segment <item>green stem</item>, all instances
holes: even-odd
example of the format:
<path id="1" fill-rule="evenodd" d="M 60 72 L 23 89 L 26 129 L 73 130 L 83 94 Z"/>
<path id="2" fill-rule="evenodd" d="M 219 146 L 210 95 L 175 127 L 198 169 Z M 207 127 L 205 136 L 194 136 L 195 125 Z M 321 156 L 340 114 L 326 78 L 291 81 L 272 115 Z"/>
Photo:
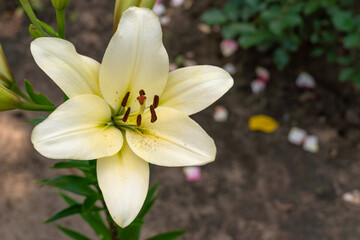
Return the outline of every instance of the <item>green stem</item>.
<path id="1" fill-rule="evenodd" d="M 20 109 L 34 111 L 45 111 L 49 112 L 50 111 L 54 111 L 56 108 L 56 106 L 45 105 L 33 104 L 24 103 L 22 102 L 19 106 L 18 108 Z"/>
<path id="2" fill-rule="evenodd" d="M 32 99 L 19 89 L 17 85 L 15 83 L 10 87 L 10 91 L 11 90 L 27 101 L 31 103 L 33 103 Z"/>
<path id="3" fill-rule="evenodd" d="M 65 12 L 64 8 L 63 10 L 58 10 L 56 9 L 57 26 L 58 34 L 60 38 L 65 39 Z"/>
<path id="4" fill-rule="evenodd" d="M 44 37 L 50 36 L 49 35 L 45 33 L 45 32 L 37 20 L 36 16 L 28 0 L 20 0 L 20 2 L 26 13 L 32 23 L 35 27 L 41 34 Z"/>
<path id="5" fill-rule="evenodd" d="M 108 210 L 105 202 L 103 198 L 101 198 L 101 201 L 104 208 L 105 214 L 106 212 L 106 217 L 108 224 L 110 228 L 110 231 L 112 240 L 119 240 L 118 232 L 117 231 L 117 227 L 112 218 Z M 98 185 L 95 185 L 95 186 L 100 194 L 101 194 L 101 191 Z"/>

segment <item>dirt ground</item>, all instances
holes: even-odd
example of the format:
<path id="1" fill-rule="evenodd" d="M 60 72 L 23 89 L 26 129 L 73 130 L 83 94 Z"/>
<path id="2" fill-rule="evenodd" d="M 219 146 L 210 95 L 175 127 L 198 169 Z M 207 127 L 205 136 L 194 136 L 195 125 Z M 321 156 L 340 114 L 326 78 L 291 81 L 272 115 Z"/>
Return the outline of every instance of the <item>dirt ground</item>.
<path id="1" fill-rule="evenodd" d="M 343 201 L 342 194 L 360 188 L 360 92 L 349 83 L 344 84 L 337 81 L 338 68 L 322 59 L 312 59 L 308 57 L 307 46 L 293 56 L 291 66 L 281 72 L 275 69 L 270 55 L 249 51 L 240 51 L 232 57 L 223 58 L 219 50 L 220 36 L 215 33 L 208 35 L 198 31 L 199 15 L 210 6 L 221 5 L 222 1 L 203 0 L 194 2 L 190 8 L 181 7 L 167 10 L 172 20 L 168 26 L 164 28 L 165 44 L 172 62 L 178 56 L 190 51 L 194 53 L 193 59 L 199 63 L 223 66 L 231 61 L 238 70 L 234 76 L 235 84 L 229 93 L 212 106 L 193 117 L 216 141 L 218 152 L 216 162 L 202 167 L 202 180 L 192 183 L 186 182 L 181 168 L 151 167 L 151 182 L 160 182 L 162 194 L 146 219 L 142 234 L 142 239 L 165 231 L 186 229 L 188 233 L 179 239 L 189 240 L 360 240 L 360 206 L 352 205 Z M 31 240 L 68 239 L 55 226 L 59 224 L 79 230 L 92 237 L 91 229 L 77 217 L 70 217 L 55 223 L 44 225 L 43 221 L 66 205 L 57 195 L 54 189 L 36 184 L 34 180 L 57 176 L 67 172 L 48 169 L 55 162 L 39 155 L 32 147 L 30 137 L 32 126 L 23 122 L 39 114 L 28 112 L 13 111 L 0 114 L 0 211 L 0 238 L 6 240 Z M 0 40 L 19 84 L 25 78 L 34 84 L 37 91 L 45 92 L 55 104 L 61 104 L 62 95 L 59 90 L 35 64 L 30 54 L 29 47 L 31 40 L 27 33 L 28 19 L 14 15 L 14 4 L 7 0 L 0 0 Z M 67 36 L 75 45 L 79 53 L 92 57 L 100 61 L 111 36 L 113 1 L 91 0 L 71 1 L 68 13 L 77 21 L 67 25 Z M 310 153 L 286 141 L 291 126 L 298 126 L 319 137 L 321 150 L 317 153 Z M 280 125 L 278 130 L 270 134 L 249 131 L 247 119 L 256 114 L 266 114 L 276 119 Z M 255 77 L 254 68 L 259 65 L 267 67 L 272 75 L 265 92 L 255 95 L 251 92 L 250 83 Z M 316 78 L 317 86 L 313 91 L 295 88 L 295 79 L 303 69 L 309 72 Z M 218 123 L 213 120 L 214 106 L 222 104 L 230 113 L 227 123 Z M 48 1 L 44 1 L 44 9 L 37 14 L 40 19 L 55 26 L 55 16 Z"/>

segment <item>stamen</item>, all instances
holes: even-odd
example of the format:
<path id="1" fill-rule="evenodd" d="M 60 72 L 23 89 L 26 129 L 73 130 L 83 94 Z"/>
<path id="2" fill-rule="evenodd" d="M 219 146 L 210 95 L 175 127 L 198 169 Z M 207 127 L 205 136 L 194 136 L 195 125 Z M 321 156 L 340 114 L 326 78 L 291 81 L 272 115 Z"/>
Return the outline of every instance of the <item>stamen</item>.
<path id="1" fill-rule="evenodd" d="M 146 95 L 144 90 L 142 88 L 139 92 L 140 96 L 145 96 Z"/>
<path id="2" fill-rule="evenodd" d="M 151 123 L 153 123 L 157 120 L 157 116 L 155 110 L 154 111 L 154 106 L 152 105 L 150 106 L 151 118 Z"/>
<path id="3" fill-rule="evenodd" d="M 123 122 L 126 122 L 130 114 L 130 112 L 131 108 L 129 107 L 126 111 L 126 112 L 123 118 L 122 117 Z"/>
<path id="4" fill-rule="evenodd" d="M 139 114 L 137 117 L 137 126 L 140 126 L 141 124 L 142 116 Z"/>
<path id="5" fill-rule="evenodd" d="M 126 106 L 130 93 L 131 92 L 127 92 L 122 101 L 121 106 L 124 107 Z"/>
<path id="6" fill-rule="evenodd" d="M 139 100 L 140 105 L 143 105 L 146 99 L 146 96 L 142 95 L 142 96 L 137 97 L 138 102 Z"/>
<path id="7" fill-rule="evenodd" d="M 158 106 L 159 102 L 159 97 L 160 96 L 156 95 L 154 97 L 153 104 L 155 110 Z"/>

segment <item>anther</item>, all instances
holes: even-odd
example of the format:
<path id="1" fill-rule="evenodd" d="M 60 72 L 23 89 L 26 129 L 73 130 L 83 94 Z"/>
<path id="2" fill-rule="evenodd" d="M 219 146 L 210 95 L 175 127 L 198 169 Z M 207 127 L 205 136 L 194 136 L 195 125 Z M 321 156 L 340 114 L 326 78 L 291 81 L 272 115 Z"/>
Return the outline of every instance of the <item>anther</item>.
<path id="1" fill-rule="evenodd" d="M 159 102 L 159 97 L 160 96 L 156 95 L 154 97 L 153 104 L 155 110 L 158 106 Z"/>
<path id="2" fill-rule="evenodd" d="M 153 123 L 157 120 L 157 116 L 155 110 L 154 111 L 154 106 L 152 105 L 150 106 L 151 118 L 151 123 Z"/>
<path id="3" fill-rule="evenodd" d="M 143 105 L 146 99 L 146 96 L 142 95 L 142 96 L 137 97 L 138 102 L 139 100 L 140 105 Z"/>
<path id="4" fill-rule="evenodd" d="M 142 88 L 139 92 L 140 96 L 145 96 L 146 95 L 144 90 Z"/>
<path id="5" fill-rule="evenodd" d="M 129 107 L 126 111 L 123 118 L 122 119 L 123 122 L 126 122 L 130 114 L 130 112 L 131 108 Z"/>
<path id="6" fill-rule="evenodd" d="M 137 117 L 137 126 L 140 126 L 141 124 L 142 116 L 139 114 Z"/>
<path id="7" fill-rule="evenodd" d="M 121 106 L 124 107 L 126 106 L 130 93 L 131 92 L 127 92 L 122 101 Z"/>

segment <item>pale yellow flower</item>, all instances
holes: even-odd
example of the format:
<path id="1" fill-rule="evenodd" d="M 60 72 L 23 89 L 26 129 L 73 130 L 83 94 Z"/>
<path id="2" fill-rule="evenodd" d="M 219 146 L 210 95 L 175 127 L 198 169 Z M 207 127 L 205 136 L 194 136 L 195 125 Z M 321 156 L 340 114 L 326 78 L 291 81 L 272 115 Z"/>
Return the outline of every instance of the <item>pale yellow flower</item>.
<path id="1" fill-rule="evenodd" d="M 205 108 L 222 96 L 233 84 L 231 76 L 222 69 L 212 66 L 196 66 L 179 69 L 170 73 L 168 56 L 162 42 L 162 32 L 158 17 L 151 10 L 132 7 L 123 14 L 118 29 L 110 41 L 101 64 L 90 58 L 78 54 L 70 42 L 55 38 L 38 38 L 31 43 L 31 50 L 35 60 L 40 67 L 67 95 L 70 99 L 57 108 L 45 121 L 35 127 L 32 136 L 32 141 L 36 149 L 46 157 L 58 159 L 72 159 L 85 160 L 98 159 L 97 166 L 98 181 L 108 208 L 113 219 L 122 227 L 129 225 L 135 218 L 141 208 L 147 193 L 149 181 L 149 163 L 164 166 L 181 166 L 202 165 L 215 160 L 216 149 L 213 141 L 200 126 L 188 116 Z"/>

